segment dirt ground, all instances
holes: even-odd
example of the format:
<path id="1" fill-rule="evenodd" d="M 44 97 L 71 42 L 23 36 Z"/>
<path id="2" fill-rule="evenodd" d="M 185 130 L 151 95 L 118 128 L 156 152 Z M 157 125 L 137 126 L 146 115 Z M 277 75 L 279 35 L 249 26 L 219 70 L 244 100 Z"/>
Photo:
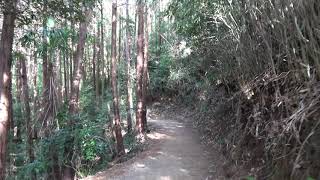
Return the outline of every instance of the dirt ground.
<path id="1" fill-rule="evenodd" d="M 117 180 L 199 180 L 224 179 L 224 157 L 219 153 L 202 145 L 197 130 L 192 127 L 192 120 L 187 118 L 184 113 L 178 112 L 180 113 L 171 112 L 169 116 L 166 110 L 159 110 L 157 111 L 151 111 L 148 116 L 149 118 L 148 122 L 151 132 L 147 135 L 150 142 L 149 148 L 145 151 L 139 154 L 134 158 L 124 163 L 116 165 L 110 169 L 96 174 L 96 175 L 85 178 L 84 180 L 102 180 L 106 179 Z"/>

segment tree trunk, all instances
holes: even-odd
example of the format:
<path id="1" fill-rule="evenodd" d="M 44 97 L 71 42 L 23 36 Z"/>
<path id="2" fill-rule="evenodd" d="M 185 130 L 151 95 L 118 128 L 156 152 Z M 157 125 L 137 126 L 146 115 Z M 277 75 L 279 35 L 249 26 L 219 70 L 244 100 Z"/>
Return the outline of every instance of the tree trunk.
<path id="1" fill-rule="evenodd" d="M 121 132 L 121 126 L 120 121 L 121 123 L 120 117 L 119 104 L 119 100 L 117 84 L 117 56 L 116 39 L 117 29 L 116 31 L 117 25 L 117 0 L 113 0 L 112 7 L 112 58 L 112 64 L 111 68 L 112 74 L 112 87 L 113 101 L 114 121 L 114 131 L 116 136 L 117 150 L 118 155 L 121 155 L 125 153 L 124 149 L 122 133 Z"/>
<path id="2" fill-rule="evenodd" d="M 138 24 L 137 26 L 138 22 L 138 14 L 139 8 L 136 4 L 135 14 L 134 29 L 133 42 L 136 42 L 137 40 Z M 133 50 L 136 51 L 137 47 L 137 43 L 133 43 Z"/>
<path id="3" fill-rule="evenodd" d="M 122 21 L 120 17 L 121 17 L 122 13 L 121 7 L 120 6 L 119 13 L 119 29 L 118 44 L 118 62 L 120 62 L 121 58 L 121 44 L 122 38 L 121 40 L 122 34 Z"/>
<path id="4" fill-rule="evenodd" d="M 17 103 L 23 102 L 22 101 L 22 78 L 21 63 L 19 59 L 18 59 L 16 63 L 16 75 L 15 73 L 16 79 L 16 97 Z M 16 132 L 14 134 L 14 142 L 22 142 L 21 133 L 21 120 L 18 120 L 16 117 L 16 122 L 12 121 L 11 126 L 13 126 L 15 130 L 16 127 Z M 22 108 L 19 108 L 21 114 L 22 116 L 22 112 L 23 114 Z"/>
<path id="5" fill-rule="evenodd" d="M 54 117 L 57 111 L 56 109 L 57 95 L 55 86 L 56 87 L 54 79 L 54 67 L 53 62 L 55 58 L 54 50 L 50 48 L 50 52 L 48 57 L 47 76 L 47 84 L 45 88 L 45 95 L 46 101 L 42 102 L 45 104 L 45 112 L 44 119 L 46 123 L 45 130 L 45 137 L 48 138 L 51 134 L 54 127 L 54 122 L 52 122 L 56 119 Z M 49 147 L 48 155 L 47 155 L 49 163 L 50 162 L 51 162 L 47 170 L 48 175 L 48 179 L 51 179 L 56 180 L 61 179 L 60 172 L 60 168 L 58 164 L 58 160 L 56 148 L 52 143 Z"/>
<path id="6" fill-rule="evenodd" d="M 22 84 L 23 94 L 24 108 L 26 123 L 27 142 L 26 150 L 28 158 L 29 158 L 29 163 L 33 163 L 34 159 L 33 146 L 33 135 L 31 121 L 31 115 L 30 102 L 28 84 L 28 79 L 26 67 L 26 61 L 25 57 L 21 57 L 23 58 L 20 60 L 22 72 Z M 32 178 L 30 179 L 35 179 L 35 172 L 32 172 L 31 176 Z"/>
<path id="7" fill-rule="evenodd" d="M 143 113 L 144 109 L 143 88 L 143 76 L 144 56 L 144 16 L 143 12 L 144 6 L 142 0 L 140 0 L 138 6 L 138 21 L 139 19 L 138 25 L 138 29 L 137 54 L 138 54 L 137 59 L 136 72 L 137 76 L 136 78 L 137 84 L 136 97 L 137 95 L 136 116 L 136 130 L 139 134 L 144 133 L 145 129 L 144 128 Z"/>
<path id="8" fill-rule="evenodd" d="M 81 22 L 80 24 L 79 35 L 79 41 L 77 47 L 77 48 L 74 59 L 75 64 L 74 65 L 73 78 L 71 90 L 71 99 L 69 105 L 69 112 L 72 114 L 77 114 L 78 112 L 80 84 L 81 79 L 82 77 L 81 66 L 83 59 L 84 47 L 86 38 L 88 22 L 89 20 L 89 16 L 91 15 L 91 11 L 90 13 L 88 9 L 86 12 L 86 18 L 85 22 Z"/>
<path id="9" fill-rule="evenodd" d="M 64 54 L 63 57 L 63 63 L 64 69 L 63 67 L 64 81 L 64 96 L 66 104 L 68 101 L 68 93 L 69 95 L 68 90 L 69 89 L 68 86 L 69 88 L 68 84 L 69 80 L 68 82 L 68 64 L 67 66 L 68 62 L 67 64 L 68 60 L 68 55 L 67 50 L 64 50 L 63 53 Z"/>
<path id="10" fill-rule="evenodd" d="M 72 79 L 73 69 L 73 60 L 72 60 L 74 56 L 73 55 L 73 48 L 70 49 L 72 50 L 68 53 L 70 53 L 69 56 L 69 64 L 68 62 L 69 66 L 69 88 L 70 86 L 69 91 L 69 101 L 71 98 L 71 94 L 70 96 L 71 92 L 72 81 L 73 77 Z"/>
<path id="11" fill-rule="evenodd" d="M 148 65 L 149 53 L 148 55 L 149 38 L 150 24 L 151 26 L 150 19 L 148 12 L 148 8 L 146 4 L 145 20 L 145 25 L 146 23 L 145 32 L 145 38 L 144 55 L 143 74 L 143 93 L 142 91 L 143 99 L 143 109 L 142 118 L 145 131 L 147 128 L 147 108 L 146 103 L 148 88 Z"/>
<path id="12" fill-rule="evenodd" d="M 129 0 L 126 0 L 126 27 L 127 25 L 126 32 L 126 51 L 127 69 L 127 127 L 128 125 L 127 129 L 129 133 L 132 131 L 132 111 L 133 107 L 132 92 L 132 85 L 131 66 L 131 43 L 132 39 L 130 30 L 129 25 L 130 25 L 129 22 L 130 19 L 129 14 L 129 7 L 128 9 L 129 4 Z"/>
<path id="13" fill-rule="evenodd" d="M 43 87 L 42 92 L 43 98 L 42 102 L 42 106 L 45 107 L 43 111 L 42 118 L 41 118 L 43 122 L 43 127 L 45 130 L 45 132 L 44 133 L 47 138 L 49 136 L 48 131 L 48 117 L 50 116 L 49 105 L 49 94 L 48 92 L 50 84 L 49 83 L 50 80 L 48 70 L 48 51 L 47 32 L 47 13 L 46 15 L 47 9 L 46 2 L 44 2 L 44 6 L 43 8 L 44 14 L 43 23 L 42 21 L 43 31 L 42 38 L 43 44 L 42 61 L 43 59 L 42 66 L 42 81 Z"/>
<path id="14" fill-rule="evenodd" d="M 100 52 L 101 54 L 100 56 L 102 64 L 102 70 L 101 87 L 101 97 L 102 95 L 101 99 L 103 99 L 105 85 L 104 84 L 105 74 L 104 67 L 105 69 L 104 53 L 104 47 L 105 49 L 104 42 L 104 31 L 103 10 L 103 6 L 102 4 L 100 12 L 101 18 L 101 33 L 100 38 L 101 36 L 101 43 L 100 41 L 101 47 L 99 48 L 101 48 Z"/>
<path id="15" fill-rule="evenodd" d="M 73 36 L 72 35 L 71 42 L 71 48 L 69 54 L 70 52 L 69 57 L 70 55 L 69 60 L 69 79 L 70 83 L 69 85 L 70 89 L 69 94 L 69 101 L 71 98 L 71 92 L 73 80 L 73 71 L 74 61 L 73 63 L 74 55 L 74 46 L 75 42 L 73 41 L 75 41 Z M 74 26 L 74 22 L 72 19 L 70 23 L 71 27 L 72 32 L 73 31 L 75 30 Z M 70 5 L 73 10 L 73 2 L 74 1 L 70 0 Z M 73 19 L 74 18 L 73 16 L 73 12 L 72 15 Z"/>
<path id="16" fill-rule="evenodd" d="M 83 61 L 81 65 L 82 78 L 83 82 L 86 82 L 87 75 L 86 66 L 87 61 L 88 57 L 89 47 L 88 47 L 84 49 L 84 54 Z"/>
<path id="17" fill-rule="evenodd" d="M 100 44 L 101 39 L 100 34 L 101 36 L 101 31 L 100 26 L 98 26 L 97 39 L 98 37 L 97 44 L 97 55 L 96 72 L 96 98 L 99 100 L 96 102 L 100 103 L 100 86 L 101 88 L 100 83 L 100 64 L 101 60 L 100 62 L 101 56 L 101 42 Z"/>
<path id="18" fill-rule="evenodd" d="M 63 101 L 62 98 L 62 72 L 61 65 L 62 61 L 61 52 L 60 50 L 54 50 L 54 52 L 52 60 L 53 69 L 52 70 L 53 74 L 52 74 L 55 79 L 54 86 L 54 88 L 57 99 L 56 103 L 59 110 L 59 107 L 61 107 Z"/>
<path id="19" fill-rule="evenodd" d="M 83 59 L 84 49 L 87 31 L 87 27 L 91 16 L 91 12 L 90 8 L 88 8 L 85 13 L 86 20 L 85 21 L 80 23 L 79 34 L 79 39 L 76 51 L 74 58 L 74 66 L 73 79 L 72 83 L 70 96 L 71 96 L 69 104 L 69 112 L 71 116 L 71 120 L 69 122 L 69 126 L 72 130 L 75 124 L 74 116 L 76 116 L 79 112 L 79 100 L 80 84 L 82 77 L 81 66 Z M 72 166 L 72 160 L 73 152 L 74 140 L 71 136 L 70 138 L 67 146 L 65 149 L 65 154 L 68 155 L 67 158 L 68 161 L 64 168 L 63 177 L 64 180 L 73 180 L 75 175 L 75 172 Z"/>
<path id="20" fill-rule="evenodd" d="M 55 86 L 53 83 L 54 76 L 53 73 L 53 62 L 54 52 L 52 48 L 48 49 L 48 31 L 47 22 L 48 18 L 47 11 L 47 5 L 45 4 L 43 8 L 44 14 L 43 23 L 42 21 L 43 31 L 42 37 L 43 45 L 42 60 L 43 60 L 42 64 L 43 82 L 43 87 L 42 92 L 43 98 L 41 104 L 42 108 L 43 106 L 41 117 L 42 122 L 44 131 L 44 137 L 49 137 L 51 131 L 51 127 L 50 126 L 54 120 L 55 108 L 56 99 Z"/>
<path id="21" fill-rule="evenodd" d="M 33 63 L 34 61 L 33 78 L 33 88 L 34 86 L 33 93 L 33 98 L 34 96 L 33 103 L 33 114 L 35 117 L 38 111 L 39 103 L 38 90 L 37 86 L 38 72 L 38 66 L 37 53 L 38 52 L 34 51 L 34 56 Z M 33 138 L 36 139 L 37 139 L 37 134 L 38 136 L 37 130 L 35 125 L 34 124 L 33 131 Z M 35 47 L 35 44 L 34 45 Z"/>
<path id="22" fill-rule="evenodd" d="M 96 34 L 94 30 L 94 35 L 93 39 L 94 37 L 93 47 L 93 51 L 92 66 L 92 70 L 93 82 L 93 86 L 95 94 L 95 98 L 98 99 L 98 96 L 96 82 L 96 53 L 97 55 L 96 50 L 96 38 L 95 36 Z"/>
<path id="23" fill-rule="evenodd" d="M 71 44 L 70 61 L 70 75 L 69 73 L 70 77 L 69 76 L 70 84 L 70 97 L 69 97 L 71 100 L 71 93 L 73 81 L 73 74 L 74 70 L 73 70 L 75 65 L 74 61 L 75 57 L 74 58 L 75 54 L 75 49 L 74 51 L 75 45 L 75 40 L 74 36 L 72 36 L 71 40 Z M 72 10 L 71 14 L 72 18 L 70 22 L 71 24 L 71 30 L 74 31 L 75 31 L 75 26 L 74 21 L 75 17 L 74 8 L 74 4 L 73 0 L 69 0 L 70 4 L 70 6 Z"/>
<path id="24" fill-rule="evenodd" d="M 12 79 L 11 75 L 12 51 L 12 47 L 14 35 L 14 31 L 15 23 L 14 25 L 16 14 L 16 8 L 17 0 L 5 0 L 4 9 L 3 24 L 2 29 L 0 47 L 0 106 L 0 180 L 4 180 L 5 176 L 6 166 L 5 167 L 6 159 L 6 151 L 8 131 L 10 127 L 10 115 L 12 107 L 11 100 L 12 96 L 11 95 L 11 83 Z"/>
<path id="25" fill-rule="evenodd" d="M 59 68 L 59 72 L 57 72 L 58 74 L 58 82 L 59 82 L 57 90 L 58 90 L 58 94 L 59 98 L 58 97 L 59 106 L 57 107 L 61 107 L 61 106 L 63 102 L 63 95 L 64 97 L 63 90 L 63 76 L 62 69 L 63 65 L 62 67 L 63 59 L 63 51 L 61 50 L 59 50 L 57 54 L 57 59 L 58 57 L 57 64 L 59 66 L 55 68 Z"/>
<path id="26" fill-rule="evenodd" d="M 159 59 L 161 58 L 162 46 L 162 38 L 161 31 L 162 21 L 163 17 L 162 19 L 161 8 L 161 0 L 159 0 L 159 18 L 158 22 L 159 20 L 158 25 L 159 25 L 158 28 L 159 28 L 158 31 L 158 47 L 157 58 Z"/>

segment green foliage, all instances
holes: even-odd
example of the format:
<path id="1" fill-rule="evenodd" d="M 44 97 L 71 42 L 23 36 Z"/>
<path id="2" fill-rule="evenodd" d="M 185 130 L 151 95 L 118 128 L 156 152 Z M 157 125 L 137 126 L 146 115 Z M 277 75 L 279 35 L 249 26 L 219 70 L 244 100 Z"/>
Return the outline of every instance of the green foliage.
<path id="1" fill-rule="evenodd" d="M 152 80 L 150 85 L 154 90 L 159 91 L 164 91 L 163 87 L 164 88 L 165 88 L 167 84 L 167 80 L 170 75 L 170 68 L 172 63 L 171 59 L 165 56 L 161 56 L 160 60 L 151 61 L 150 64 L 151 78 Z"/>
<path id="2" fill-rule="evenodd" d="M 124 137 L 124 145 L 125 147 L 128 151 L 129 152 L 133 151 L 136 147 L 137 149 L 138 143 L 136 137 L 134 134 L 126 134 Z"/>
<path id="3" fill-rule="evenodd" d="M 318 150 L 318 136 L 314 133 L 318 127 L 312 127 L 318 120 L 318 105 L 312 104 L 314 95 L 314 89 L 319 80 L 320 74 L 320 65 L 315 55 L 319 46 L 318 35 L 313 29 L 319 27 L 314 18 L 306 14 L 317 14 L 319 7 L 316 2 L 286 0 L 272 1 L 257 0 L 241 1 L 209 0 L 171 0 L 167 13 L 174 22 L 174 28 L 193 50 L 185 62 L 178 60 L 173 67 L 168 80 L 177 91 L 176 93 L 185 99 L 188 90 L 187 86 L 193 87 L 191 93 L 197 96 L 201 114 L 200 122 L 211 138 L 229 138 L 229 142 L 233 143 L 235 148 L 229 148 L 230 153 L 241 151 L 239 158 L 256 160 L 254 147 L 258 149 L 257 145 L 249 145 L 246 138 L 251 137 L 251 141 L 259 141 L 261 148 L 261 159 L 266 160 L 259 166 L 266 166 L 261 172 L 268 174 L 271 170 L 276 168 L 284 177 L 274 174 L 274 179 L 302 179 L 311 174 L 318 174 L 317 161 L 318 153 L 310 153 Z M 284 157 L 285 167 L 278 161 L 278 157 Z M 308 116 L 296 114 L 302 110 L 307 111 Z M 290 154 L 294 148 L 300 149 L 300 153 Z M 301 89 L 311 90 L 301 96 Z M 269 128 L 270 124 L 275 124 L 280 129 Z M 255 155 L 248 157 L 243 157 L 251 153 Z M 219 95 L 210 95 L 213 91 Z M 304 168 L 295 168 L 297 164 Z M 239 141 L 238 137 L 246 137 Z M 299 137 L 293 138 L 297 133 Z M 245 152 L 246 147 L 250 153 Z M 305 67 L 300 63 L 305 62 Z M 314 139 L 307 136 L 313 135 Z M 280 97 L 288 100 L 280 100 Z M 225 119 L 219 116 L 229 117 Z M 300 122 L 298 125 L 292 122 Z M 288 142 L 285 146 L 282 142 Z M 273 167 L 279 163 L 279 167 Z M 184 77 L 189 80 L 185 82 Z M 212 116 L 208 117 L 210 111 Z"/>
<path id="4" fill-rule="evenodd" d="M 55 48 L 63 50 L 70 49 L 68 45 L 68 39 L 73 36 L 75 36 L 73 30 L 70 29 L 66 27 L 60 29 L 56 28 L 49 31 L 48 32 L 48 46 L 50 49 L 54 49 Z"/>
<path id="5" fill-rule="evenodd" d="M 25 150 L 16 155 L 15 158 L 16 166 L 18 167 L 17 178 L 22 179 L 26 179 L 26 174 L 30 174 L 32 172 L 36 172 L 39 177 L 43 177 L 47 174 L 48 168 L 52 167 L 53 164 L 57 165 L 61 167 L 69 160 L 65 155 L 65 151 L 69 146 L 73 138 L 74 140 L 74 157 L 78 162 L 77 166 L 79 174 L 86 175 L 102 168 L 110 161 L 114 155 L 114 141 L 108 131 L 107 124 L 111 123 L 109 119 L 107 119 L 107 105 L 110 101 L 110 94 L 106 99 L 100 108 L 96 108 L 96 101 L 91 86 L 85 86 L 82 90 L 80 95 L 81 113 L 76 118 L 76 125 L 72 130 L 68 124 L 71 117 L 68 114 L 68 108 L 66 104 L 62 107 L 55 117 L 58 121 L 60 127 L 53 132 L 49 137 L 43 138 L 37 142 L 35 142 L 35 148 L 36 160 L 32 163 L 26 163 L 27 160 L 25 154 Z M 21 115 L 19 103 L 15 103 L 15 116 Z M 24 143 L 14 147 L 16 150 L 10 152 L 18 151 L 18 149 L 25 149 Z M 126 141 L 129 147 L 131 139 Z"/>
<path id="6" fill-rule="evenodd" d="M 255 180 L 255 178 L 251 176 L 249 176 L 245 179 L 250 180 Z"/>
<path id="7" fill-rule="evenodd" d="M 76 136 L 75 143 L 79 146 L 80 152 L 79 158 L 85 162 L 82 166 L 85 167 L 91 166 L 93 167 L 99 164 L 110 161 L 113 155 L 113 150 L 114 142 L 111 138 L 111 134 L 107 134 L 107 124 L 111 123 L 110 119 L 108 119 L 108 114 L 107 107 L 109 102 L 108 95 L 99 108 L 96 106 L 96 102 L 93 89 L 91 86 L 85 86 L 82 90 L 80 100 L 81 106 L 80 121 L 77 127 L 76 132 Z"/>
<path id="8" fill-rule="evenodd" d="M 33 44 L 36 43 L 36 36 L 37 34 L 33 31 L 27 31 L 20 39 L 21 45 L 24 47 L 29 47 Z"/>

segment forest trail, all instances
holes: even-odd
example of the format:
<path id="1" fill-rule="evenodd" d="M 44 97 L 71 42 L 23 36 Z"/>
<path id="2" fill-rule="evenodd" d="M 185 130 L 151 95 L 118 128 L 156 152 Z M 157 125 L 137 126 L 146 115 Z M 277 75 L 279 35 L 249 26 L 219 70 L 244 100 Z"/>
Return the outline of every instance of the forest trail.
<path id="1" fill-rule="evenodd" d="M 200 142 L 200 138 L 196 129 L 193 128 L 189 119 L 184 116 L 179 114 L 171 115 L 164 115 L 160 112 L 153 112 L 149 114 L 149 123 L 151 131 L 148 135 L 148 138 L 153 142 L 148 149 L 140 154 L 135 158 L 123 164 L 118 165 L 108 170 L 87 178 L 84 180 L 101 180 L 105 179 L 120 180 L 198 180 L 213 179 L 209 175 L 208 169 L 213 161 L 213 157 L 217 160 L 221 156 L 212 156 L 212 151 L 206 149 Z"/>

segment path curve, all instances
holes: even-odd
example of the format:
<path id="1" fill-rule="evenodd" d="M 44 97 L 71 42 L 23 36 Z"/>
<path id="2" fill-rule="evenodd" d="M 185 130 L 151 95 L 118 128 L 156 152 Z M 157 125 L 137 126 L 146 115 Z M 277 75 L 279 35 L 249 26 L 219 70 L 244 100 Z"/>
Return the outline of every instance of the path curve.
<path id="1" fill-rule="evenodd" d="M 161 116 L 161 113 L 152 113 L 148 122 L 152 128 L 151 133 L 147 135 L 151 140 L 157 142 L 152 147 L 131 162 L 108 170 L 97 174 L 91 177 L 88 177 L 84 180 L 101 180 L 105 179 L 118 180 L 202 180 L 211 179 L 209 176 L 208 167 L 210 167 L 210 154 L 204 150 L 207 149 L 201 144 L 200 138 L 196 130 L 192 127 L 192 123 L 181 115 L 174 115 L 170 118 Z"/>

